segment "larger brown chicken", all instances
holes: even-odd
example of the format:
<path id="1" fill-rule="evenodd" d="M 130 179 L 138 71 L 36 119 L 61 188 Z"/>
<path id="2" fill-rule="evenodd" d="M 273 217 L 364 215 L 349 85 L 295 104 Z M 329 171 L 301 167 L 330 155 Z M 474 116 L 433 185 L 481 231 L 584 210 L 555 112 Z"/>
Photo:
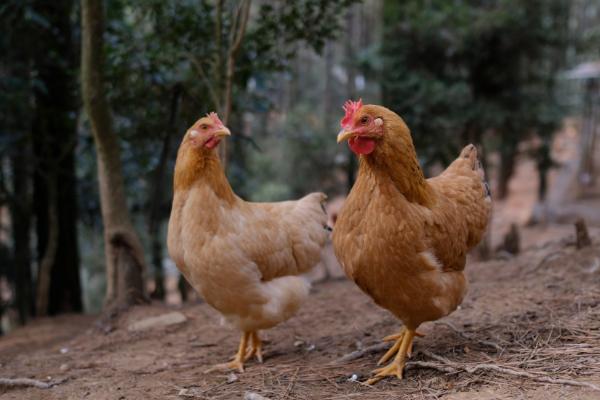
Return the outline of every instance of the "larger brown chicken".
<path id="1" fill-rule="evenodd" d="M 333 234 L 334 250 L 347 275 L 380 306 L 390 311 L 405 324 L 399 333 L 383 338 L 394 343 L 389 350 L 379 361 L 380 365 L 395 357 L 389 365 L 375 370 L 375 376 L 368 381 L 369 385 L 387 376 L 396 376 L 401 379 L 407 355 L 411 352 L 413 339 L 422 323 L 439 319 L 453 312 L 462 301 L 468 284 L 463 273 L 467 252 L 480 241 L 486 228 L 491 207 L 491 199 L 475 147 L 469 144 L 448 168 L 437 177 L 426 180 L 418 162 L 409 129 L 399 116 L 385 107 L 374 105 L 364 105 L 360 102 L 346 102 L 345 108 L 346 114 L 341 123 L 342 129 L 337 138 L 338 142 L 347 141 L 351 150 L 361 159 L 357 179 L 338 217 Z"/>
<path id="2" fill-rule="evenodd" d="M 243 363 L 254 355 L 262 362 L 261 343 L 258 330 L 270 328 L 292 316 L 308 293 L 309 285 L 305 279 L 296 275 L 306 272 L 319 261 L 321 250 L 328 236 L 326 215 L 322 204 L 325 199 L 324 193 L 312 193 L 299 200 L 274 203 L 255 203 L 247 202 L 236 196 L 227 180 L 216 151 L 219 141 L 230 133 L 214 112 L 199 120 L 186 132 L 178 152 L 174 176 L 174 196 L 168 230 L 168 251 L 180 271 L 209 304 L 223 314 L 227 320 L 243 332 L 237 354 L 232 362 L 221 364 L 215 368 L 233 368 L 243 371 Z"/>

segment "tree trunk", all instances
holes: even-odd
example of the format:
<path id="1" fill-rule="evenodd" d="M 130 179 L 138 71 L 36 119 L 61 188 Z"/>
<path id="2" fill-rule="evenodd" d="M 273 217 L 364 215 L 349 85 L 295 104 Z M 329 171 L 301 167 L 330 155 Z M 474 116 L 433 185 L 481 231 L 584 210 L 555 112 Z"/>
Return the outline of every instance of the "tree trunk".
<path id="1" fill-rule="evenodd" d="M 510 179 L 513 175 L 516 159 L 516 145 L 512 145 L 506 144 L 510 148 L 501 149 L 500 154 L 500 165 L 498 181 L 497 194 L 497 199 L 504 199 L 508 194 L 508 187 Z"/>
<path id="2" fill-rule="evenodd" d="M 243 38 L 245 34 L 251 5 L 251 0 L 242 0 L 237 9 L 234 18 L 234 23 L 231 29 L 231 40 L 227 54 L 225 77 L 224 86 L 223 103 L 221 108 L 223 124 L 227 125 L 232 108 L 232 102 L 235 67 L 236 56 L 241 46 Z M 219 149 L 219 152 L 223 167 L 226 168 L 227 162 L 227 144 L 224 140 Z"/>
<path id="3" fill-rule="evenodd" d="M 49 307 L 50 285 L 52 268 L 55 262 L 58 245 L 59 235 L 58 214 L 57 207 L 56 180 L 54 176 L 50 176 L 47 183 L 49 188 L 48 195 L 48 210 L 47 214 L 48 218 L 47 228 L 48 232 L 46 238 L 44 254 L 40 262 L 38 271 L 36 297 L 36 312 L 38 316 L 48 316 Z"/>
<path id="4" fill-rule="evenodd" d="M 356 34 L 355 29 L 356 21 L 356 6 L 351 6 L 347 14 L 347 31 L 345 37 L 345 52 L 348 60 L 347 73 L 348 78 L 346 87 L 348 99 L 356 100 L 356 88 L 355 84 L 356 76 L 356 68 L 353 62 L 355 50 L 355 40 Z M 347 190 L 349 193 L 354 184 L 356 177 L 356 173 L 357 165 L 356 158 L 345 145 L 348 156 L 348 163 L 346 168 L 347 186 Z"/>
<path id="5" fill-rule="evenodd" d="M 581 195 L 586 189 L 594 186 L 595 180 L 595 163 L 594 158 L 597 139 L 599 129 L 600 109 L 600 97 L 599 92 L 600 86 L 596 79 L 591 79 L 587 82 L 584 103 L 583 123 L 580 137 L 578 175 Z"/>
<path id="6" fill-rule="evenodd" d="M 81 5 L 82 45 L 81 63 L 82 73 L 82 93 L 86 112 L 89 118 L 96 148 L 101 208 L 104 227 L 105 253 L 107 280 L 106 305 L 112 306 L 125 307 L 145 300 L 143 285 L 143 275 L 145 268 L 142 246 L 132 224 L 127 207 L 121 160 L 121 152 L 118 139 L 113 130 L 112 119 L 105 93 L 103 78 L 103 0 L 83 0 Z"/>
<path id="7" fill-rule="evenodd" d="M 34 311 L 33 288 L 31 269 L 30 235 L 31 219 L 30 179 L 28 173 L 28 166 L 30 162 L 29 145 L 26 140 L 18 146 L 11 160 L 13 171 L 13 185 L 15 201 L 11 201 L 11 217 L 14 248 L 13 257 L 16 270 L 15 283 L 15 294 L 20 324 L 25 324 Z"/>
<path id="8" fill-rule="evenodd" d="M 38 304 L 43 305 L 42 313 L 79 312 L 83 310 L 79 272 L 79 256 L 77 234 L 77 202 L 74 155 L 76 143 L 76 121 L 74 116 L 78 110 L 76 95 L 76 60 L 73 49 L 70 17 L 73 4 L 73 0 L 60 0 L 49 2 L 39 0 L 33 3 L 36 12 L 48 22 L 47 26 L 41 26 L 36 29 L 37 45 L 33 52 L 33 67 L 41 84 L 34 87 L 35 108 L 33 134 L 35 160 L 34 200 L 36 216 L 38 259 L 43 269 L 44 287 L 38 289 L 38 294 L 49 298 L 37 300 Z M 47 57 L 48 48 L 52 51 L 53 57 Z M 54 193 L 57 198 L 51 199 L 50 193 Z M 56 233 L 57 237 L 50 237 L 49 233 Z M 49 212 L 53 213 L 51 222 Z M 54 205 L 49 207 L 52 199 Z M 49 248 L 50 244 L 56 248 Z"/>
<path id="9" fill-rule="evenodd" d="M 165 173 L 170 152 L 173 133 L 176 128 L 176 120 L 178 112 L 180 98 L 182 89 L 178 83 L 173 89 L 169 118 L 163 139 L 162 147 L 159 161 L 153 173 L 152 192 L 149 203 L 148 232 L 151 242 L 151 252 L 152 264 L 154 268 L 154 274 L 155 288 L 150 297 L 164 301 L 165 295 L 165 286 L 162 262 L 163 258 L 163 239 L 160 235 L 160 231 L 161 221 L 163 216 L 161 212 L 164 196 L 163 197 L 164 187 Z"/>

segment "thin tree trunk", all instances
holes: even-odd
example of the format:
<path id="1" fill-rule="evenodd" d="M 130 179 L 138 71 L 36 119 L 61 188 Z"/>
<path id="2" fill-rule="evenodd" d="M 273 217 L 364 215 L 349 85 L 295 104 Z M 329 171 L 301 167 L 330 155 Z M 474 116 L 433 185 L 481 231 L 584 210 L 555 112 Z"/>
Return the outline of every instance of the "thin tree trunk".
<path id="1" fill-rule="evenodd" d="M 103 77 L 103 0 L 83 0 L 81 5 L 82 41 L 81 67 L 82 71 L 82 92 L 85 109 L 89 119 L 96 147 L 102 218 L 104 224 L 105 258 L 107 274 L 106 305 L 127 306 L 145 300 L 143 288 L 143 275 L 145 268 L 142 246 L 132 224 L 127 206 L 122 170 L 120 149 L 118 139 L 113 130 L 109 105 L 106 98 Z"/>
<path id="2" fill-rule="evenodd" d="M 242 0 L 238 7 L 235 15 L 231 33 L 231 39 L 227 55 L 223 99 L 223 104 L 221 108 L 223 124 L 227 125 L 232 108 L 232 96 L 235 67 L 235 62 L 237 54 L 241 46 L 246 30 L 251 4 L 251 0 Z M 227 162 L 227 143 L 223 142 L 219 148 L 220 155 L 223 167 L 226 168 Z"/>
<path id="3" fill-rule="evenodd" d="M 34 310 L 33 287 L 31 268 L 30 234 L 31 224 L 31 217 L 30 180 L 28 173 L 28 169 L 30 158 L 28 140 L 18 146 L 15 154 L 12 158 L 14 199 L 11 203 L 11 215 L 14 249 L 13 257 L 16 270 L 15 283 L 15 294 L 20 324 L 25 324 Z"/>
<path id="4" fill-rule="evenodd" d="M 48 231 L 44 254 L 40 262 L 38 271 L 36 297 L 36 311 L 38 316 L 48 316 L 49 304 L 50 288 L 52 268 L 55 262 L 58 245 L 59 236 L 59 232 L 57 204 L 56 179 L 54 175 L 50 175 L 47 182 L 48 188 L 48 223 L 47 227 Z"/>
<path id="5" fill-rule="evenodd" d="M 356 81 L 356 69 L 353 63 L 355 49 L 354 48 L 355 38 L 356 34 L 355 29 L 355 22 L 356 6 L 351 6 L 347 15 L 347 32 L 345 42 L 345 50 L 346 56 L 349 61 L 347 74 L 348 78 L 346 89 L 348 98 L 355 100 L 356 92 L 355 79 Z M 356 167 L 357 169 L 356 159 L 349 149 L 346 150 L 348 157 L 348 163 L 346 168 L 347 186 L 347 191 L 349 192 L 353 186 L 356 178 Z"/>
<path id="6" fill-rule="evenodd" d="M 35 121 L 32 132 L 36 146 L 36 182 L 35 189 L 38 241 L 38 256 L 41 265 L 43 257 L 47 254 L 48 241 L 56 239 L 48 237 L 50 191 L 55 193 L 54 205 L 58 236 L 53 258 L 49 268 L 50 272 L 47 305 L 46 309 L 49 314 L 55 314 L 63 312 L 81 312 L 83 308 L 79 270 L 79 257 L 77 227 L 77 201 L 74 154 L 77 140 L 75 115 L 78 111 L 75 72 L 78 66 L 73 44 L 71 13 L 74 0 L 56 0 L 51 2 L 37 0 L 32 3 L 36 13 L 44 17 L 48 24 L 36 28 L 36 47 L 33 51 L 33 65 L 39 80 L 43 82 L 43 90 L 38 86 L 34 89 L 35 101 Z M 53 57 L 48 57 L 47 52 L 48 48 L 52 50 Z"/>
<path id="7" fill-rule="evenodd" d="M 516 148 L 512 146 L 508 149 L 502 149 L 500 153 L 501 158 L 498 182 L 497 199 L 504 199 L 508 194 L 508 186 L 511 178 L 513 174 L 516 158 L 516 153 L 515 155 Z"/>
<path id="8" fill-rule="evenodd" d="M 585 108 L 583 118 L 583 126 L 581 131 L 580 146 L 580 158 L 578 170 L 579 183 L 581 187 L 580 192 L 593 186 L 595 182 L 594 158 L 598 132 L 598 120 L 600 117 L 600 96 L 598 95 L 599 83 L 592 79 L 586 84 L 586 91 L 584 99 L 584 104 Z"/>
<path id="9" fill-rule="evenodd" d="M 165 287 L 162 260 L 163 239 L 160 235 L 160 227 L 162 218 L 161 209 L 164 197 L 163 194 L 163 186 L 168 158 L 170 152 L 172 139 L 176 126 L 176 120 L 178 112 L 181 93 L 181 86 L 177 83 L 173 89 L 169 118 L 166 129 L 158 164 L 153 172 L 152 194 L 150 199 L 148 223 L 148 232 L 151 242 L 151 255 L 154 272 L 155 290 L 150 296 L 164 301 L 165 295 Z"/>

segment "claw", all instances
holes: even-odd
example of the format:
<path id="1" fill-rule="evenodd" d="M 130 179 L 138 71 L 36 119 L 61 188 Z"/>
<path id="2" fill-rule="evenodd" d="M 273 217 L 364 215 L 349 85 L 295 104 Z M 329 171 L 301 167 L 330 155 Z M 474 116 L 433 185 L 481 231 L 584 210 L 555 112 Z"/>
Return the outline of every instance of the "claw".
<path id="1" fill-rule="evenodd" d="M 239 371 L 240 373 L 244 373 L 244 366 L 243 364 L 246 359 L 246 351 L 248 340 L 251 334 L 250 332 L 244 332 L 242 335 L 239 346 L 238 351 L 234 357 L 233 361 L 216 365 L 206 370 L 205 373 L 211 373 L 209 372 L 228 370 L 234 369 Z"/>
<path id="2" fill-rule="evenodd" d="M 244 366 L 242 361 L 236 359 L 230 362 L 218 364 L 206 370 L 205 373 L 209 373 L 217 371 L 236 370 L 241 373 L 245 372 L 244 371 Z"/>
<path id="3" fill-rule="evenodd" d="M 369 385 L 375 384 L 386 376 L 394 376 L 401 380 L 403 376 L 403 370 L 408 356 L 409 358 L 412 351 L 412 345 L 414 336 L 423 336 L 415 331 L 405 328 L 403 328 L 400 333 L 386 337 L 389 340 L 397 340 L 394 344 L 379 361 L 378 365 L 386 362 L 392 355 L 396 354 L 394 360 L 386 366 L 372 371 L 376 375 L 365 382 Z"/>

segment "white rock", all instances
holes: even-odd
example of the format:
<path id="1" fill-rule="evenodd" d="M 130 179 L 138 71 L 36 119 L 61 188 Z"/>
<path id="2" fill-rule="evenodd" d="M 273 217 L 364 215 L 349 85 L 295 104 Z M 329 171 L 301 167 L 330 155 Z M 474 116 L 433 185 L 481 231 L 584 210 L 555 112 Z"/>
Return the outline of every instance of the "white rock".
<path id="1" fill-rule="evenodd" d="M 238 376 L 234 373 L 230 373 L 227 377 L 227 383 L 229 384 L 238 381 Z"/>
<path id="2" fill-rule="evenodd" d="M 269 400 L 269 399 L 257 393 L 253 392 L 245 392 L 244 396 L 244 400 Z"/>
<path id="3" fill-rule="evenodd" d="M 172 312 L 164 314 L 158 316 L 145 318 L 134 322 L 129 325 L 128 328 L 129 331 L 140 331 L 158 327 L 163 327 L 181 323 L 185 322 L 188 319 L 182 313 L 178 312 Z"/>

